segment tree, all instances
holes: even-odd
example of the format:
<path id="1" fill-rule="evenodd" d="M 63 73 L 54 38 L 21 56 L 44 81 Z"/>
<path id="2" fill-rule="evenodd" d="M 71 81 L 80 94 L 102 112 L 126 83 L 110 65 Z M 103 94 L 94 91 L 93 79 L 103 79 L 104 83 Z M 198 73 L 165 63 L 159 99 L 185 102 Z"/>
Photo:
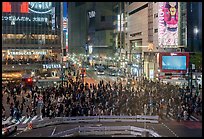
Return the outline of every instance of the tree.
<path id="1" fill-rule="evenodd" d="M 202 54 L 200 51 L 199 53 L 195 53 L 192 55 L 190 55 L 190 61 L 192 64 L 196 64 L 195 65 L 196 70 L 201 71 L 202 71 Z"/>

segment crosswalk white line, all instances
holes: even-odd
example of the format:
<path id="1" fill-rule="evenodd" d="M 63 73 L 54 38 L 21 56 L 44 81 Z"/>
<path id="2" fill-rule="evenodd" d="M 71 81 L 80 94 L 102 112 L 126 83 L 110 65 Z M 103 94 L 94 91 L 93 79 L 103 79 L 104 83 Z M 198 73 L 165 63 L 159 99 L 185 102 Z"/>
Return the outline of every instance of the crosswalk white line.
<path id="1" fill-rule="evenodd" d="M 39 116 L 37 116 L 37 115 L 35 116 L 30 120 L 33 121 Z"/>
<path id="2" fill-rule="evenodd" d="M 23 123 L 24 124 L 25 124 L 30 120 L 30 116 L 29 118 L 25 119 Z"/>
<path id="3" fill-rule="evenodd" d="M 15 118 L 10 121 L 13 123 L 15 123 L 16 119 Z"/>
<path id="4" fill-rule="evenodd" d="M 19 124 L 21 122 L 19 121 L 18 120 L 16 124 Z"/>
<path id="5" fill-rule="evenodd" d="M 21 117 L 20 122 L 22 122 L 26 116 L 22 116 L 22 119 Z"/>
<path id="6" fill-rule="evenodd" d="M 10 121 L 12 118 L 12 116 L 11 116 L 7 118 L 6 122 Z"/>
<path id="7" fill-rule="evenodd" d="M 198 119 L 191 115 L 190 118 L 191 118 L 196 121 L 200 121 Z"/>
<path id="8" fill-rule="evenodd" d="M 194 121 L 192 117 L 190 117 L 190 121 Z"/>

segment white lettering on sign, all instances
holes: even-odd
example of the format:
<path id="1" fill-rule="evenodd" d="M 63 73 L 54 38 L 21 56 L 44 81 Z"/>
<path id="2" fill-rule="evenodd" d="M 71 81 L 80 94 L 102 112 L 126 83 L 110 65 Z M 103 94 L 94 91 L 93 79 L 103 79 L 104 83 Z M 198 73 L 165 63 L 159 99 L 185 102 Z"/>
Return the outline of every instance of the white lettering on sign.
<path id="1" fill-rule="evenodd" d="M 159 46 L 162 46 L 162 42 L 163 36 L 165 32 L 165 28 L 166 28 L 164 25 L 164 13 L 162 9 L 163 7 L 163 2 L 159 2 L 159 6 L 158 17 L 158 26 L 159 24 L 158 31 L 158 42 Z"/>
<path id="2" fill-rule="evenodd" d="M 61 65 L 59 64 L 43 64 L 43 68 L 46 69 L 61 69 Z"/>
<path id="3" fill-rule="evenodd" d="M 32 22 L 30 21 L 37 22 L 47 22 L 48 20 L 48 18 L 46 17 L 35 17 L 31 18 L 23 16 L 2 16 L 2 20 L 8 21 L 6 20 L 13 21 L 24 21 L 22 22 L 27 21 Z"/>
<path id="4" fill-rule="evenodd" d="M 21 52 L 17 51 L 15 52 L 13 51 L 9 52 L 8 51 L 8 55 L 38 55 L 36 54 L 41 55 L 46 55 L 47 53 L 48 52 L 40 51 L 33 51 L 35 52 L 27 51 L 19 51 Z"/>

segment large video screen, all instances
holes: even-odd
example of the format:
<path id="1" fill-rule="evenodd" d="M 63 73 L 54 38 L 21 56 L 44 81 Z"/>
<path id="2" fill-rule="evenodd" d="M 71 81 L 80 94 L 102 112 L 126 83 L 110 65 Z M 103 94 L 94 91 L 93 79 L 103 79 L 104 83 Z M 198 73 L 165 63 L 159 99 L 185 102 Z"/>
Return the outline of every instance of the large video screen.
<path id="1" fill-rule="evenodd" d="M 2 12 L 5 13 L 38 13 L 40 14 L 51 13 L 52 7 L 52 2 L 3 2 L 2 5 Z"/>
<path id="2" fill-rule="evenodd" d="M 55 5 L 53 2 L 2 2 L 2 21 L 4 26 L 32 26 L 32 27 L 36 25 L 39 26 L 48 26 L 54 28 L 55 28 L 56 24 L 53 22 L 56 22 Z"/>
<path id="3" fill-rule="evenodd" d="M 177 47 L 178 45 L 178 31 L 179 15 L 178 2 L 159 2 L 158 5 L 159 5 L 158 8 L 158 43 L 159 47 Z"/>
<path id="4" fill-rule="evenodd" d="M 162 56 L 162 69 L 165 70 L 186 70 L 187 67 L 186 62 L 186 56 Z"/>

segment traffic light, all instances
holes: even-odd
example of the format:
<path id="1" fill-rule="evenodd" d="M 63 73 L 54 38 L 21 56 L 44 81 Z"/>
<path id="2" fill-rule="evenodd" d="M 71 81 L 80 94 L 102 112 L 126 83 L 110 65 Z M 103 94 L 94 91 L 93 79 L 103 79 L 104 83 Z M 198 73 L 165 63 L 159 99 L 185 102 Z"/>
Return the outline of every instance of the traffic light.
<path id="1" fill-rule="evenodd" d="M 28 78 L 27 81 L 28 82 L 32 82 L 32 78 Z"/>
<path id="2" fill-rule="evenodd" d="M 32 85 L 33 81 L 32 78 L 27 78 L 26 83 L 28 85 Z"/>

